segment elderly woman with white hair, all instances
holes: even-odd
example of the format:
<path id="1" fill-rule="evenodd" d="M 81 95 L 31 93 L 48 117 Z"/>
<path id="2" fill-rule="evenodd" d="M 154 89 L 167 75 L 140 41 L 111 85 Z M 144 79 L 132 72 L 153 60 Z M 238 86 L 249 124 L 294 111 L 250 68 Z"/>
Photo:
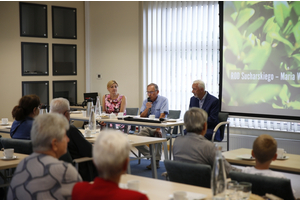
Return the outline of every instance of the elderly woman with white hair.
<path id="1" fill-rule="evenodd" d="M 72 189 L 75 183 L 82 180 L 76 169 L 70 164 L 58 160 L 58 158 L 67 152 L 67 144 L 69 140 L 66 133 L 69 127 L 68 120 L 60 114 L 46 114 L 37 116 L 33 123 L 31 131 L 31 137 L 33 149 L 33 153 L 21 161 L 17 167 L 9 187 L 7 199 L 27 199 L 25 200 L 34 199 L 71 199 L 71 195 Z"/>
<path id="2" fill-rule="evenodd" d="M 118 185 L 120 181 L 121 175 L 126 172 L 129 160 L 129 152 L 131 147 L 126 136 L 122 132 L 114 130 L 112 131 L 107 130 L 101 132 L 97 138 L 93 150 L 93 157 L 94 163 L 98 171 L 99 177 L 94 178 L 94 183 L 90 184 L 89 182 L 82 182 L 75 184 L 72 194 L 72 200 L 83 200 L 87 199 L 91 200 L 95 199 L 116 200 L 114 199 L 131 200 L 148 200 L 147 196 L 141 193 L 134 191 L 125 189 L 121 189 Z"/>
<path id="3" fill-rule="evenodd" d="M 214 161 L 215 157 L 215 145 L 210 141 L 204 137 L 206 133 L 207 129 L 207 120 L 208 116 L 205 110 L 199 108 L 193 107 L 186 112 L 184 116 L 184 123 L 186 127 L 187 134 L 185 136 L 177 137 L 174 143 L 173 152 L 174 160 L 192 163 L 205 164 L 209 165 L 213 168 Z M 224 159 L 225 168 L 227 176 L 231 170 L 240 171 L 239 169 L 233 167 Z"/>

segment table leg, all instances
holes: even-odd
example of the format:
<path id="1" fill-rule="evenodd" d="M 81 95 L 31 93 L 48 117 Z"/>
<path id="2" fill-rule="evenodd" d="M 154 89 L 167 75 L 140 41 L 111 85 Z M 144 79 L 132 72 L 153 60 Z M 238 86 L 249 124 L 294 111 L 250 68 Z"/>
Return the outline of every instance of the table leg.
<path id="1" fill-rule="evenodd" d="M 229 124 L 227 124 L 227 151 L 229 151 Z"/>
<path id="2" fill-rule="evenodd" d="M 156 147 L 152 146 L 155 144 L 150 144 L 149 147 L 150 149 L 151 161 L 152 177 L 156 179 L 157 179 L 157 172 L 156 161 L 154 148 Z"/>
<path id="3" fill-rule="evenodd" d="M 172 138 L 172 133 L 170 133 L 170 146 L 169 155 L 169 159 L 172 160 L 172 142 L 173 136 Z M 179 127 L 180 131 L 180 134 L 183 135 L 184 135 L 183 130 L 183 125 L 180 125 Z"/>
<path id="4" fill-rule="evenodd" d="M 163 142 L 164 151 L 164 155 L 166 160 L 169 160 L 168 155 L 168 151 L 167 142 Z M 161 128 L 162 132 L 161 130 L 162 134 L 162 138 L 166 138 L 166 133 L 165 128 Z"/>
<path id="5" fill-rule="evenodd" d="M 130 160 L 130 157 L 129 160 L 127 170 L 127 174 L 131 174 Z"/>
<path id="6" fill-rule="evenodd" d="M 170 143 L 169 147 L 170 145 L 169 156 L 169 160 L 172 160 L 172 133 L 170 133 Z"/>
<path id="7" fill-rule="evenodd" d="M 124 125 L 124 133 L 128 133 L 128 127 L 130 126 L 122 124 Z"/>
<path id="8" fill-rule="evenodd" d="M 180 132 L 183 137 L 184 134 L 183 129 L 183 125 L 180 125 L 179 128 L 180 128 Z"/>

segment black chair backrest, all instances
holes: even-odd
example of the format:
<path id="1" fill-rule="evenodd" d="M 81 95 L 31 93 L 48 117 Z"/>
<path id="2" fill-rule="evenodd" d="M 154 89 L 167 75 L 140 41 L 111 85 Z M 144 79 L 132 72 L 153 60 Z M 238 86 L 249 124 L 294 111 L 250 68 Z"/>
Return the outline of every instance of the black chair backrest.
<path id="1" fill-rule="evenodd" d="M 139 115 L 139 108 L 126 108 L 126 115 Z"/>
<path id="2" fill-rule="evenodd" d="M 169 110 L 169 114 L 168 114 L 167 118 L 172 119 L 179 119 L 180 118 L 181 110 Z"/>
<path id="3" fill-rule="evenodd" d="M 32 153 L 33 152 L 32 148 L 32 144 L 31 140 L 18 139 L 6 138 L 1 138 L 1 142 L 4 149 L 7 148 L 14 148 L 14 152 L 17 153 L 28 154 L 28 155 Z"/>
<path id="4" fill-rule="evenodd" d="M 226 122 L 228 118 L 229 114 L 230 113 L 219 112 L 218 116 L 219 122 Z M 221 138 L 225 138 L 224 137 L 225 126 L 224 125 L 219 127 L 220 131 Z"/>
<path id="5" fill-rule="evenodd" d="M 272 194 L 281 198 L 286 199 L 294 199 L 293 191 L 292 190 L 291 183 L 289 179 L 280 178 L 263 176 L 259 175 L 243 173 L 239 172 L 230 172 L 229 175 L 232 180 L 235 180 L 239 182 L 248 182 L 252 183 L 252 193 L 261 196 L 265 195 L 267 193 Z"/>
<path id="6" fill-rule="evenodd" d="M 170 181 L 187 184 L 203 187 L 210 188 L 211 174 L 211 168 L 209 165 L 192 163 L 186 163 L 177 161 L 169 160 L 165 160 L 164 162 Z"/>

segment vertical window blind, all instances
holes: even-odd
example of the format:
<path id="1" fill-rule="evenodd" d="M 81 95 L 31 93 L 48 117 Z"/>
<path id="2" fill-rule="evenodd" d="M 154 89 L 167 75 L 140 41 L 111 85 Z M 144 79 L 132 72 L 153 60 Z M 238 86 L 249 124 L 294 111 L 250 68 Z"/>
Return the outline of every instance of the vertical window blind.
<path id="1" fill-rule="evenodd" d="M 156 83 L 159 87 L 160 95 L 167 97 L 169 101 L 169 109 L 174 110 L 181 110 L 182 117 L 189 106 L 189 100 L 192 95 L 192 84 L 194 80 L 201 79 L 206 83 L 206 90 L 211 94 L 218 97 L 219 93 L 219 9 L 218 2 L 195 1 L 191 2 L 186 1 L 180 2 L 165 2 L 143 2 L 143 84 L 145 99 L 146 97 L 146 86 L 150 83 Z"/>

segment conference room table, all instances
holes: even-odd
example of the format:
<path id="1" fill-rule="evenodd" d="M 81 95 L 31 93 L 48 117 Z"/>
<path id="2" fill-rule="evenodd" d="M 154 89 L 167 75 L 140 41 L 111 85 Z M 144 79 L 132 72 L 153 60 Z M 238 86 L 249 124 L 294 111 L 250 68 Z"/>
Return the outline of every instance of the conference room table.
<path id="1" fill-rule="evenodd" d="M 8 160 L 2 159 L 0 161 L 0 170 L 8 169 L 12 168 L 16 168 L 17 166 L 20 162 L 20 161 L 28 156 L 27 154 L 15 153 L 14 152 L 14 156 L 18 156 L 17 157 L 16 159 L 12 159 Z M 3 157 L 3 151 L 0 151 L 0 157 Z"/>
<path id="2" fill-rule="evenodd" d="M 287 154 L 289 153 L 285 154 L 286 158 L 284 159 L 275 159 L 277 160 L 271 162 L 270 167 L 270 169 L 285 172 L 297 174 L 300 174 L 300 155 L 292 154 Z M 232 150 L 225 152 L 222 153 L 225 158 L 229 163 L 238 165 L 249 166 L 254 166 L 255 164 L 255 160 L 253 159 L 245 159 L 249 154 L 249 158 L 250 157 L 252 149 L 242 148 L 238 149 Z M 241 157 L 245 157 L 244 159 Z"/>
<path id="3" fill-rule="evenodd" d="M 121 178 L 119 185 L 120 188 L 127 189 L 127 182 L 133 180 L 138 180 L 139 182 L 139 191 L 142 193 L 146 194 L 149 199 L 150 200 L 173 200 L 172 196 L 173 196 L 174 192 L 180 191 L 184 191 L 187 192 L 187 199 L 190 200 L 190 199 L 197 200 L 201 199 L 206 200 L 212 200 L 212 190 L 209 188 L 202 187 L 185 184 L 168 181 L 155 179 L 139 176 L 127 174 L 123 174 Z M 258 196 L 259 195 L 251 194 L 249 198 L 249 200 L 263 200 L 263 198 Z"/>
<path id="4" fill-rule="evenodd" d="M 86 106 L 82 107 L 84 106 L 70 106 L 70 110 L 73 111 L 82 110 L 86 110 Z"/>
<path id="5" fill-rule="evenodd" d="M 146 137 L 134 135 L 129 134 L 127 137 L 130 143 L 133 147 L 144 145 L 149 145 L 150 151 L 150 155 L 152 171 L 152 177 L 157 179 L 157 171 L 155 159 L 155 151 L 155 144 L 161 143 L 162 142 L 166 142 L 166 138 L 162 138 Z M 85 137 L 88 142 L 94 143 L 98 134 L 101 134 L 101 130 L 100 133 L 96 133 L 91 135 L 91 137 Z M 131 172 L 130 163 L 129 163 L 127 172 L 130 174 Z M 130 159 L 131 160 L 135 160 L 140 159 L 139 156 L 138 158 Z M 79 130 L 84 134 L 84 130 L 82 129 Z"/>
<path id="6" fill-rule="evenodd" d="M 0 159 L 0 170 L 10 169 L 16 168 L 21 161 L 22 160 L 28 156 L 29 155 L 17 153 L 13 153 L 15 154 L 13 155 L 18 157 L 15 159 L 6 160 L 4 159 Z M 4 187 L 9 185 L 10 181 L 10 178 L 12 174 L 12 171 L 10 170 L 8 175 L 5 170 L 4 172 L 3 170 L 4 174 L 0 171 L 0 177 L 3 179 L 4 183 L 0 185 L 0 187 Z M 0 151 L 0 157 L 3 157 L 3 151 Z"/>
<path id="7" fill-rule="evenodd" d="M 127 186 L 127 182 L 131 180 L 138 180 L 139 182 L 139 188 L 140 192 L 144 193 L 148 196 L 149 200 L 169 200 L 174 199 L 170 197 L 174 192 L 179 191 L 183 191 L 206 195 L 206 199 L 211 199 L 212 195 L 212 193 L 211 189 L 207 188 L 190 185 L 173 182 L 168 181 L 149 178 L 133 175 L 127 174 L 123 174 L 121 178 L 119 186 L 122 188 L 126 188 Z"/>
<path id="8" fill-rule="evenodd" d="M 136 126 L 140 126 L 157 128 L 161 128 L 162 136 L 164 138 L 166 138 L 166 134 L 167 134 L 165 129 L 169 127 L 179 126 L 180 130 L 180 133 L 183 134 L 183 127 L 184 123 L 183 120 L 180 120 L 168 121 L 160 123 L 143 122 L 137 121 L 131 121 L 116 119 L 103 119 L 99 117 L 97 117 L 98 122 L 99 121 L 102 121 L 106 123 L 115 124 L 120 124 Z M 70 119 L 73 120 L 84 121 L 88 121 L 89 119 L 88 117 L 84 117 L 81 112 L 77 112 L 75 113 L 71 113 L 70 115 Z M 170 144 L 169 157 L 168 154 L 168 150 L 167 141 L 163 142 L 164 149 L 164 153 L 165 159 L 171 159 L 172 151 L 172 137 L 170 137 Z M 136 117 L 138 116 L 134 116 L 132 117 Z M 144 118 L 147 119 L 149 118 Z"/>
<path id="9" fill-rule="evenodd" d="M 7 125 L 1 125 L 0 123 L 0 133 L 10 133 L 10 129 L 13 122 L 11 121 L 9 121 Z"/>

